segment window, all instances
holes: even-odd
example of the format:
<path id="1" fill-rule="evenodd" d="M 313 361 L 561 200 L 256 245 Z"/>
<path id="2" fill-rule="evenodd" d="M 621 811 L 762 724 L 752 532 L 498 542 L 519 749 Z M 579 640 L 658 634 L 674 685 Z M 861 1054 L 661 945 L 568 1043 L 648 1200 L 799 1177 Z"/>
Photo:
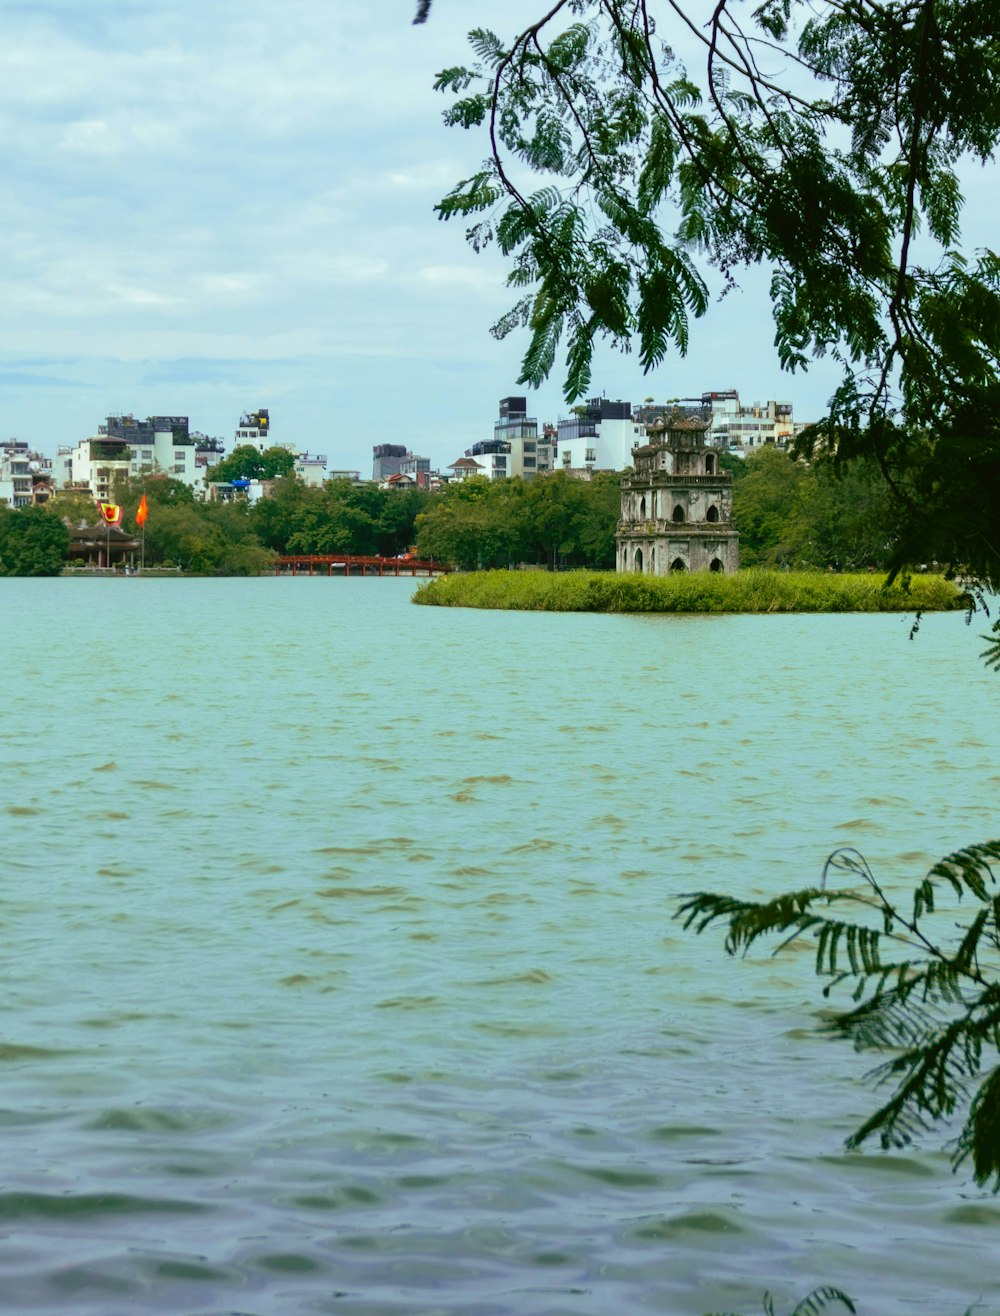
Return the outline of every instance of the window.
<path id="1" fill-rule="evenodd" d="M 534 468 L 536 465 L 536 458 L 533 456 L 528 456 L 526 455 L 523 460 L 524 468 Z"/>
<path id="2" fill-rule="evenodd" d="M 708 509 L 706 519 L 709 522 L 715 523 L 719 521 L 720 517 L 718 506 L 712 505 Z"/>
<path id="3" fill-rule="evenodd" d="M 596 461 L 596 449 L 588 448 L 585 453 L 585 462 L 592 462 Z"/>
<path id="4" fill-rule="evenodd" d="M 184 451 L 174 451 L 174 458 L 175 462 L 184 463 L 185 455 Z"/>
<path id="5" fill-rule="evenodd" d="M 679 504 L 673 509 L 672 520 L 675 523 L 681 523 L 685 521 L 685 515 L 684 508 Z M 674 569 L 672 565 L 671 569 Z"/>

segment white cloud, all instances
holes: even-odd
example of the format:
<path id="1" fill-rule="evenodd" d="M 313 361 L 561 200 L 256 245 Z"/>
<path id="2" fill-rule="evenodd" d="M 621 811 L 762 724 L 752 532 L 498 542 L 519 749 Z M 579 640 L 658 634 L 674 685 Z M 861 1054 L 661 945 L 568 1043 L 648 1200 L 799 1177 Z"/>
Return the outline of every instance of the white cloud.
<path id="1" fill-rule="evenodd" d="M 67 125 L 58 144 L 58 149 L 73 153 L 116 156 L 134 152 L 152 152 L 178 150 L 181 141 L 177 128 L 170 124 L 150 119 L 141 120 L 120 117 L 112 120 L 97 118 L 77 120 Z"/>
<path id="2" fill-rule="evenodd" d="M 393 436 L 396 414 L 414 418 L 409 440 L 445 461 L 490 429 L 497 398 L 516 391 L 523 336 L 495 343 L 488 326 L 514 300 L 496 251 L 477 256 L 463 244 L 463 225 L 437 223 L 432 204 L 479 165 L 486 148 L 481 135 L 441 126 L 445 100 L 431 90 L 436 70 L 466 59 L 465 30 L 479 24 L 507 29 L 538 12 L 537 0 L 469 0 L 435 4 L 429 24 L 411 27 L 414 0 L 375 7 L 366 0 L 103 0 L 49 0 L 7 14 L 0 56 L 0 134 L 5 150 L 5 187 L 0 195 L 0 371 L 27 357 L 78 359 L 79 390 L 10 388 L 3 392 L 7 430 L 40 442 L 90 431 L 106 409 L 189 413 L 196 428 L 227 434 L 247 405 L 269 405 L 301 433 L 314 432 L 339 465 L 366 467 L 371 444 Z M 782 377 L 770 349 L 766 307 L 748 297 L 714 308 L 708 328 L 695 328 L 689 365 L 673 361 L 652 380 L 643 379 L 636 360 L 602 352 L 593 387 L 620 396 L 671 395 L 738 383 L 757 396 L 790 396 L 807 415 L 826 391 L 820 375 Z M 557 381 L 532 410 L 549 418 L 560 413 Z M 340 437 L 331 445 L 325 435 L 334 413 Z M 762 344 L 750 367 L 745 342 Z"/>
<path id="3" fill-rule="evenodd" d="M 495 268 L 491 268 L 485 263 L 428 265 L 416 270 L 411 276 L 413 280 L 438 287 L 451 287 L 479 291 L 486 291 L 495 294 L 505 286 L 502 274 Z"/>

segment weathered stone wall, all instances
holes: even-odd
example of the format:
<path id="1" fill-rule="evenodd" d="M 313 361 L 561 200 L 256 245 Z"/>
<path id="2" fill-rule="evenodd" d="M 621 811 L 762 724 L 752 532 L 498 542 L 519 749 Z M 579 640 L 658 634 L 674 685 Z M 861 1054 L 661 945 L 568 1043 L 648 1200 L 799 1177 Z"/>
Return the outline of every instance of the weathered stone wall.
<path id="1" fill-rule="evenodd" d="M 705 428 L 698 423 L 686 422 L 667 426 L 651 442 L 635 450 L 633 471 L 622 479 L 621 516 L 616 537 L 618 571 L 666 576 L 671 570 L 735 572 L 739 564 L 738 535 L 732 526 L 732 475 L 719 469 L 719 453 L 704 446 Z"/>

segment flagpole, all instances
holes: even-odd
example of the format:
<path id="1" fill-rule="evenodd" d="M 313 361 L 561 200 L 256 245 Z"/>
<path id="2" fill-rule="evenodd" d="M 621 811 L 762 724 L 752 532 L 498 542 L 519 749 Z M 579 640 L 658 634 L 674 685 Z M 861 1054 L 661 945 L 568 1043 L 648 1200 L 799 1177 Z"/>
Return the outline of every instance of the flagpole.
<path id="1" fill-rule="evenodd" d="M 141 557 L 140 572 L 144 572 L 145 530 L 145 525 L 148 514 L 145 491 L 143 492 L 135 515 L 135 519 L 141 530 Z"/>

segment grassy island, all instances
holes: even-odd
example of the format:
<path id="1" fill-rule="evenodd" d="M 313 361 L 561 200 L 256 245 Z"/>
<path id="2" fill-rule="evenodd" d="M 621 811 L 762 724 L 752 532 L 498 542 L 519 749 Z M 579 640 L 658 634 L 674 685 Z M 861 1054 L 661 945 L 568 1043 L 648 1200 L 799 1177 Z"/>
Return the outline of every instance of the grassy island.
<path id="1" fill-rule="evenodd" d="M 881 574 L 840 574 L 817 572 L 787 572 L 752 569 L 729 575 L 702 573 L 657 577 L 606 572 L 577 571 L 555 574 L 542 571 L 492 571 L 455 574 L 430 581 L 415 591 L 414 600 L 417 604 L 491 609 L 634 613 L 795 613 L 943 611 L 965 607 L 965 597 L 954 584 L 937 575 L 914 575 L 887 588 Z"/>

